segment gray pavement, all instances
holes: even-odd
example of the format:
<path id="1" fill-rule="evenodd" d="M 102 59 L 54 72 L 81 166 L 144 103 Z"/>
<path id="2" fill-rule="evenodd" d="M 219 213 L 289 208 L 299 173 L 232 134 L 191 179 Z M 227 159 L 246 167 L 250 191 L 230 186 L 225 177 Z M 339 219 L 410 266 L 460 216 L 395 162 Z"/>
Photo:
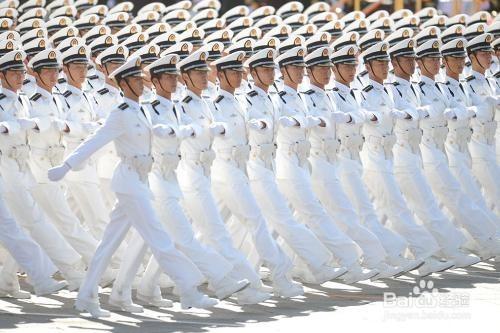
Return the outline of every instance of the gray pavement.
<path id="1" fill-rule="evenodd" d="M 456 332 L 469 332 L 480 329 L 489 332 L 500 332 L 500 262 L 489 261 L 464 269 L 455 269 L 421 279 L 413 275 L 406 275 L 399 278 L 373 282 L 367 281 L 348 286 L 333 281 L 320 286 L 307 285 L 305 296 L 289 300 L 272 299 L 262 304 L 240 307 L 231 299 L 222 302 L 212 310 L 196 310 L 182 311 L 178 303 L 169 309 L 146 308 L 144 314 L 131 314 L 113 311 L 111 318 L 93 319 L 86 315 L 81 315 L 72 308 L 76 293 L 65 291 L 46 297 L 33 297 L 29 300 L 0 299 L 0 332 L 131 332 L 306 332 L 389 332 L 422 332 L 428 329 L 433 331 L 452 330 Z M 106 304 L 110 289 L 106 288 L 101 295 L 101 303 L 105 309 L 113 310 Z M 175 299 L 166 289 L 163 296 Z M 23 288 L 30 289 L 23 283 Z"/>

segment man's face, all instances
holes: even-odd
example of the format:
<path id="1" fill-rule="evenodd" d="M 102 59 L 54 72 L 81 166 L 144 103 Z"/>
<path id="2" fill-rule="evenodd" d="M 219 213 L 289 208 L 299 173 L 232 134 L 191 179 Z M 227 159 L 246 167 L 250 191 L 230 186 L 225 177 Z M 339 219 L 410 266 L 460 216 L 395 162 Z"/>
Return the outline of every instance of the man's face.
<path id="1" fill-rule="evenodd" d="M 229 70 L 225 70 L 222 74 L 227 80 L 229 85 L 232 87 L 239 87 L 241 84 L 243 77 L 243 72 L 241 71 Z"/>
<path id="2" fill-rule="evenodd" d="M 336 67 L 336 73 L 338 73 L 338 75 L 336 75 L 337 79 L 342 80 L 342 79 L 350 83 L 355 79 L 357 68 L 357 64 L 336 64 L 335 69 Z"/>
<path id="3" fill-rule="evenodd" d="M 177 89 L 178 75 L 178 74 L 163 73 L 159 78 L 159 80 L 161 83 L 161 87 L 167 91 L 168 92 L 173 93 Z"/>
<path id="4" fill-rule="evenodd" d="M 4 86 L 4 87 L 8 85 L 13 89 L 11 90 L 17 91 L 21 89 L 23 85 L 23 83 L 25 76 L 25 71 L 23 70 L 8 70 L 2 73 L 2 79 L 7 81 L 6 82 L 2 82 L 2 86 Z"/>
<path id="5" fill-rule="evenodd" d="M 309 73 L 315 81 L 316 81 L 320 84 L 325 85 L 329 83 L 331 75 L 331 69 L 330 67 L 318 66 L 314 66 L 309 69 Z"/>
<path id="6" fill-rule="evenodd" d="M 44 84 L 48 86 L 49 88 L 53 88 L 57 83 L 59 75 L 59 68 L 42 68 L 39 73 L 39 75 Z"/>
<path id="7" fill-rule="evenodd" d="M 287 65 L 284 69 L 286 74 L 286 71 L 290 77 L 291 80 L 296 83 L 301 83 L 303 79 L 304 75 L 304 67 L 300 66 L 291 65 Z"/>
<path id="8" fill-rule="evenodd" d="M 463 71 L 465 67 L 465 57 L 451 57 L 451 56 L 445 58 L 445 63 L 449 70 L 454 73 L 461 74 Z"/>
<path id="9" fill-rule="evenodd" d="M 492 56 L 492 52 L 490 51 L 477 51 L 474 53 L 480 65 L 487 69 L 490 67 L 491 63 Z"/>
<path id="10" fill-rule="evenodd" d="M 265 85 L 269 86 L 273 84 L 275 80 L 275 69 L 272 67 L 256 67 L 252 72 L 252 76 L 253 76 L 255 75 L 254 79 L 260 79 L 264 85 Z"/>
<path id="11" fill-rule="evenodd" d="M 109 62 L 102 65 L 105 70 L 104 71 L 105 74 L 107 70 L 107 75 L 111 74 L 111 73 L 122 65 L 121 63 Z"/>
<path id="12" fill-rule="evenodd" d="M 207 88 L 208 86 L 208 71 L 191 70 L 187 73 L 183 74 L 184 81 L 188 84 L 192 85 L 196 88 L 202 90 Z"/>
<path id="13" fill-rule="evenodd" d="M 144 88 L 144 84 L 143 79 L 142 77 L 135 76 L 133 77 L 129 77 L 125 79 L 128 83 L 129 87 L 133 90 L 133 93 L 138 94 L 136 95 L 141 96 L 143 92 Z"/>
<path id="14" fill-rule="evenodd" d="M 437 57 L 424 57 L 421 61 L 424 68 L 426 70 L 432 75 L 437 75 L 439 72 L 441 64 L 441 58 Z"/>
<path id="15" fill-rule="evenodd" d="M 79 84 L 83 84 L 85 82 L 87 75 L 88 70 L 87 63 L 72 63 L 65 65 L 63 69 L 68 79 L 74 80 L 75 82 Z"/>
<path id="16" fill-rule="evenodd" d="M 406 74 L 410 76 L 414 74 L 416 67 L 415 57 L 409 57 L 399 56 L 401 57 L 397 57 L 392 60 L 393 66 L 395 69 L 398 65 L 399 66 L 401 71 Z"/>
<path id="17" fill-rule="evenodd" d="M 374 76 L 382 80 L 384 80 L 388 77 L 389 67 L 389 63 L 388 61 L 380 60 L 373 60 L 369 62 L 370 66 L 367 65 L 368 68 L 371 68 L 371 70 Z"/>

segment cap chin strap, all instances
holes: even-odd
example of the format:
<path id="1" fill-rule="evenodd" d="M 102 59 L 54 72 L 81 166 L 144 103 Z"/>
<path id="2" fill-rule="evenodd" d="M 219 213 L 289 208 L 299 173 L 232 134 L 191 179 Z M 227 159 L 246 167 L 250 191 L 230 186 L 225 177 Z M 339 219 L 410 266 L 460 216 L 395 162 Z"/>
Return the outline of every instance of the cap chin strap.
<path id="1" fill-rule="evenodd" d="M 426 71 L 426 72 L 430 73 L 430 72 L 425 65 L 424 60 L 424 58 L 422 58 L 421 61 L 422 62 L 422 66 Z"/>
<path id="2" fill-rule="evenodd" d="M 71 73 L 70 67 L 68 63 L 66 66 L 68 73 L 69 76 L 74 83 L 75 81 Z"/>
<path id="3" fill-rule="evenodd" d="M 191 84 L 194 88 L 199 89 L 201 91 L 203 91 L 203 89 L 196 86 L 192 80 L 189 72 L 186 72 L 187 75 Z"/>
<path id="4" fill-rule="evenodd" d="M 161 75 L 157 77 L 158 84 L 160 87 L 162 91 L 172 94 L 174 92 L 170 92 L 165 89 L 162 84 L 161 79 Z M 154 86 L 154 83 L 152 82 L 153 78 L 151 78 L 151 82 L 153 83 Z"/>
<path id="5" fill-rule="evenodd" d="M 480 67 L 485 71 L 488 69 L 486 67 L 482 65 L 481 61 L 477 58 L 476 52 L 473 53 L 473 54 L 476 59 L 477 62 Z"/>
<path id="6" fill-rule="evenodd" d="M 373 69 L 372 64 L 371 66 L 371 61 L 369 61 L 368 64 L 369 68 L 370 66 L 371 72 L 372 72 L 374 77 L 378 79 L 378 77 Z M 383 81 L 382 79 L 381 81 Z"/>
<path id="7" fill-rule="evenodd" d="M 125 78 L 121 79 L 124 81 L 125 81 L 125 82 L 128 87 L 137 98 L 141 97 L 140 96 L 140 95 L 136 93 L 134 89 L 130 86 L 127 79 Z"/>
<path id="8" fill-rule="evenodd" d="M 13 88 L 13 87 L 10 83 L 7 78 L 6 71 L 7 73 L 7 70 L 3 70 L 5 71 L 2 71 L 2 73 L 7 84 L 8 84 L 9 88 Z"/>
<path id="9" fill-rule="evenodd" d="M 396 62 L 401 70 L 402 70 L 403 73 L 409 77 L 411 77 L 411 74 L 406 71 L 400 63 L 399 61 L 399 57 L 395 57 Z"/>
<path id="10" fill-rule="evenodd" d="M 453 70 L 451 66 L 449 65 L 447 59 L 446 61 L 446 57 L 443 58 L 443 59 L 446 66 L 449 71 L 455 75 L 457 76 L 461 73 L 459 73 Z"/>
<path id="11" fill-rule="evenodd" d="M 42 78 L 40 74 L 40 72 L 36 71 L 35 72 L 39 79 L 45 87 L 46 85 L 47 87 L 47 85 Z"/>
<path id="12" fill-rule="evenodd" d="M 334 65 L 337 69 L 337 71 L 340 77 L 344 82 L 348 83 L 346 79 L 345 79 L 341 73 L 340 68 L 339 69 L 338 64 L 334 64 Z"/>
<path id="13" fill-rule="evenodd" d="M 233 89 L 237 89 L 239 87 L 234 87 L 229 80 L 226 73 L 226 70 L 223 70 L 222 72 L 224 76 L 226 81 L 231 88 Z"/>
<path id="14" fill-rule="evenodd" d="M 287 74 L 291 82 L 297 85 L 301 84 L 299 83 L 301 82 L 296 82 L 293 80 L 291 75 L 289 74 L 288 69 L 288 65 L 286 66 L 284 66 L 285 71 Z"/>

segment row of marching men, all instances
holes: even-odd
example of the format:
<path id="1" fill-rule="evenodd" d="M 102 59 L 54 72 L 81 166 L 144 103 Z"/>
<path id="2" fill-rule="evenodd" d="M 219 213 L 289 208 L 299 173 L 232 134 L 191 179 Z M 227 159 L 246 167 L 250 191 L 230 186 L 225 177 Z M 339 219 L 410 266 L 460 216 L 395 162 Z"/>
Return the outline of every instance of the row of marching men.
<path id="1" fill-rule="evenodd" d="M 465 267 L 499 254 L 498 223 L 498 163 L 495 158 L 495 117 L 498 112 L 496 81 L 486 78 L 492 59 L 493 36 L 477 26 L 469 41 L 456 37 L 442 45 L 430 28 L 422 40 L 403 29 L 398 39 L 384 42 L 376 34 L 368 39 L 360 56 L 356 34 L 345 34 L 328 46 L 329 38 L 318 32 L 305 41 L 303 37 L 291 37 L 279 44 L 274 38 L 263 39 L 257 48 L 246 40 L 223 52 L 223 42 L 203 42 L 196 29 L 190 31 L 190 42 L 180 42 L 158 57 L 158 46 L 133 43 L 118 45 L 112 36 L 102 36 L 88 46 L 66 35 L 55 51 L 42 39 L 23 45 L 24 53 L 7 40 L 1 63 L 1 133 L 2 217 L 2 241 L 13 256 L 4 260 L 0 290 L 6 296 L 29 297 L 19 289 L 16 273 L 19 265 L 28 275 L 37 295 L 54 292 L 66 285 L 49 278 L 58 270 L 71 290 L 80 290 L 75 306 L 96 316 L 107 316 L 98 301 L 98 286 L 114 284 L 109 304 L 128 312 L 140 312 L 143 308 L 132 301 L 131 288 L 137 287 L 137 299 L 147 305 L 165 307 L 173 305 L 160 294 L 161 271 L 167 273 L 183 307 L 211 307 L 217 302 L 197 291 L 203 281 L 218 299 L 235 296 L 239 304 L 261 303 L 272 295 L 291 297 L 303 294 L 302 282 L 320 284 L 337 278 L 346 283 L 397 276 L 415 270 L 422 276 L 456 267 Z M 272 287 L 262 285 L 259 266 L 267 266 Z M 87 71 L 91 56 L 97 73 L 88 78 Z M 104 80 L 103 89 L 89 89 L 93 80 Z M 467 58 L 470 63 L 470 76 L 462 80 Z M 153 255 L 149 261 L 145 258 L 149 247 Z M 133 284 L 139 270 L 142 279 Z M 358 71 L 362 62 L 367 73 Z M 127 235 L 132 224 L 136 233 Z M 354 89 L 364 79 L 361 89 Z"/>

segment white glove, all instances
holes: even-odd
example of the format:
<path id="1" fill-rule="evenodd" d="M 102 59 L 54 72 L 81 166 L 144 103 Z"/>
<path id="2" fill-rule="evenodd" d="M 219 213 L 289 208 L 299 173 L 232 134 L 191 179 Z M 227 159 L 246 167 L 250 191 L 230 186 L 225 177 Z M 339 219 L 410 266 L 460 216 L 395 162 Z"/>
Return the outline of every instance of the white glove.
<path id="1" fill-rule="evenodd" d="M 423 119 L 429 117 L 429 113 L 426 107 L 419 107 L 421 108 L 417 108 L 417 109 L 420 119 Z"/>
<path id="2" fill-rule="evenodd" d="M 342 112 L 333 112 L 332 118 L 333 116 L 333 118 L 336 123 L 347 123 L 351 121 L 352 119 L 350 115 Z"/>
<path id="3" fill-rule="evenodd" d="M 8 131 L 8 129 L 4 126 L 0 124 L 0 133 L 7 133 Z"/>
<path id="4" fill-rule="evenodd" d="M 224 134 L 225 130 L 225 127 L 220 123 L 212 123 L 210 126 L 210 132 L 212 136 L 220 135 Z"/>
<path id="5" fill-rule="evenodd" d="M 279 123 L 284 127 L 292 127 L 296 126 L 297 123 L 296 120 L 293 119 L 289 117 L 280 117 L 279 119 Z"/>
<path id="6" fill-rule="evenodd" d="M 66 131 L 68 127 L 67 126 L 66 122 L 60 119 L 56 118 L 52 120 L 52 124 L 57 131 L 61 132 Z"/>
<path id="7" fill-rule="evenodd" d="M 498 104 L 498 101 L 496 97 L 492 96 L 487 96 L 485 99 L 486 102 L 490 105 L 494 107 Z"/>
<path id="8" fill-rule="evenodd" d="M 448 120 L 451 120 L 456 118 L 456 116 L 455 112 L 451 109 L 447 108 L 443 113 L 443 117 Z"/>
<path id="9" fill-rule="evenodd" d="M 58 166 L 50 169 L 48 171 L 48 179 L 54 182 L 58 181 L 64 178 L 65 175 L 71 170 L 69 165 L 65 163 L 63 164 Z"/>
<path id="10" fill-rule="evenodd" d="M 19 126 L 23 129 L 25 130 L 34 129 L 36 125 L 36 122 L 31 119 L 25 118 L 19 118 L 18 121 Z"/>
<path id="11" fill-rule="evenodd" d="M 89 123 L 85 123 L 84 122 L 83 127 L 86 132 L 93 132 L 99 128 L 101 126 L 96 122 L 91 122 Z"/>
<path id="12" fill-rule="evenodd" d="M 322 122 L 320 118 L 313 116 L 306 116 L 307 126 L 307 128 L 312 128 L 320 125 Z"/>
<path id="13" fill-rule="evenodd" d="M 177 133 L 177 137 L 180 139 L 182 139 L 190 137 L 194 135 L 195 134 L 193 128 L 190 126 L 182 126 L 178 129 Z"/>
<path id="14" fill-rule="evenodd" d="M 403 111 L 397 110 L 391 110 L 391 112 L 390 113 L 393 118 L 398 119 L 405 119 L 407 117 L 407 113 Z"/>
<path id="15" fill-rule="evenodd" d="M 263 123 L 259 120 L 255 119 L 251 119 L 248 123 L 248 124 L 251 129 L 260 130 L 264 128 Z"/>
<path id="16" fill-rule="evenodd" d="M 154 125 L 153 129 L 153 133 L 157 136 L 163 138 L 175 134 L 175 133 L 171 127 L 166 125 L 160 124 L 156 124 L 158 125 Z"/>
<path id="17" fill-rule="evenodd" d="M 477 108 L 473 106 L 469 107 L 466 108 L 467 114 L 467 116 L 470 118 L 472 118 L 476 116 Z"/>

